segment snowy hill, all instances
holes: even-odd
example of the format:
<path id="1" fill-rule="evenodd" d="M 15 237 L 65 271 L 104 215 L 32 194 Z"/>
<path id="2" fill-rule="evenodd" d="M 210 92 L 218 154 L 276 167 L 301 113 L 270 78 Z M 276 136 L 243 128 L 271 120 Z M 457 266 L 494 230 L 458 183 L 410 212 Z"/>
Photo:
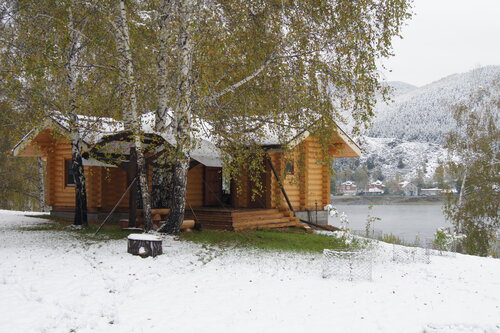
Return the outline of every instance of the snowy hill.
<path id="1" fill-rule="evenodd" d="M 0 211 L 0 241 L 2 252 L 0 267 L 0 332 L 73 332 L 84 333 L 149 332 L 252 332 L 386 332 L 430 332 L 435 333 L 496 332 L 500 329 L 498 281 L 499 260 L 458 254 L 451 256 L 431 255 L 429 263 L 399 263 L 394 261 L 394 249 L 405 250 L 390 244 L 376 243 L 370 251 L 372 281 L 346 281 L 332 277 L 322 278 L 322 255 L 318 253 L 297 253 L 202 245 L 166 237 L 163 242 L 163 255 L 145 259 L 126 253 L 126 239 L 93 241 L 62 231 L 45 231 L 41 228 L 48 220 L 26 217 L 19 213 Z"/>
<path id="2" fill-rule="evenodd" d="M 464 73 L 451 75 L 442 79 L 419 88 L 402 82 L 388 82 L 390 86 L 394 88 L 393 103 L 389 105 L 379 103 L 376 112 L 376 118 L 368 134 L 372 137 L 387 138 L 396 138 L 411 141 L 437 143 L 443 143 L 445 134 L 453 128 L 454 124 L 451 111 L 453 106 L 466 100 L 469 94 L 480 87 L 493 89 L 494 82 L 500 78 L 500 66 L 487 66 Z"/>
<path id="3" fill-rule="evenodd" d="M 442 146 L 445 140 L 445 135 L 455 126 L 452 112 L 454 105 L 467 101 L 471 93 L 479 88 L 496 89 L 500 78 L 500 66 L 488 66 L 464 73 L 451 75 L 440 80 L 421 87 L 417 87 L 404 82 L 390 82 L 386 83 L 393 89 L 392 98 L 394 102 L 388 105 L 382 102 L 378 103 L 376 110 L 376 116 L 363 146 L 364 154 L 359 163 L 354 166 L 348 163 L 340 162 L 341 170 L 347 167 L 354 171 L 360 167 L 366 167 L 371 179 L 375 180 L 379 169 L 385 178 L 392 179 L 398 174 L 404 179 L 409 180 L 415 179 L 418 172 L 423 172 L 426 182 L 431 180 L 438 162 L 446 159 L 447 152 Z"/>
<path id="4" fill-rule="evenodd" d="M 393 89 L 391 95 L 393 98 L 399 96 L 400 96 L 415 90 L 419 88 L 418 87 L 408 83 L 399 81 L 390 81 L 385 84 Z"/>
<path id="5" fill-rule="evenodd" d="M 424 142 L 411 142 L 399 139 L 389 138 L 374 138 L 368 137 L 366 140 L 366 152 L 361 159 L 361 163 L 370 166 L 376 166 L 380 168 L 385 177 L 394 178 L 398 172 L 403 179 L 410 180 L 416 178 L 419 169 L 423 171 L 423 176 L 427 179 L 431 179 L 437 166 L 439 161 L 444 161 L 447 156 L 447 151 L 441 145 Z"/>

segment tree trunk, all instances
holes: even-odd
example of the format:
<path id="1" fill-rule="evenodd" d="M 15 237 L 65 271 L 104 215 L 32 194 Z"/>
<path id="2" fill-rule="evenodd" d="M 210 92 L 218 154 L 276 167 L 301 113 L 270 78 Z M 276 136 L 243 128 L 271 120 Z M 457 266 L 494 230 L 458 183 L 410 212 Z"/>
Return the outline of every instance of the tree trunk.
<path id="1" fill-rule="evenodd" d="M 68 26 L 70 38 L 70 46 L 66 68 L 67 79 L 69 90 L 68 113 L 72 152 L 72 166 L 75 184 L 75 213 L 73 226 L 84 227 L 88 225 L 87 210 L 87 205 L 86 182 L 84 171 L 82 153 L 82 139 L 79 131 L 80 127 L 77 111 L 76 97 L 77 93 L 76 89 L 77 77 L 76 67 L 81 46 L 80 35 L 74 28 L 73 19 L 71 8 L 69 8 L 69 15 Z"/>
<path id="2" fill-rule="evenodd" d="M 136 150 L 139 182 L 142 200 L 145 223 L 145 231 L 148 232 L 152 230 L 151 209 L 151 200 L 147 178 L 147 172 L 142 141 L 141 140 L 141 129 L 140 118 L 138 114 L 136 87 L 136 83 L 130 46 L 130 36 L 127 21 L 127 13 L 124 0 L 119 0 L 117 20 L 116 42 L 120 58 L 120 74 L 122 78 L 123 88 L 126 92 L 124 95 L 124 114 L 125 130 L 132 130 L 134 146 Z"/>
<path id="3" fill-rule="evenodd" d="M 191 139 L 191 115 L 193 103 L 192 96 L 193 79 L 192 66 L 192 60 L 194 47 L 192 37 L 190 33 L 190 27 L 194 10 L 194 0 L 179 1 L 180 24 L 179 47 L 181 51 L 181 58 L 179 78 L 177 89 L 177 101 L 174 112 L 174 127 L 176 142 L 176 148 L 174 154 L 174 161 L 172 204 L 170 213 L 167 222 L 159 230 L 166 233 L 175 234 L 179 232 L 184 218 L 186 193 L 187 177 L 189 168 Z"/>
<path id="4" fill-rule="evenodd" d="M 42 213 L 46 211 L 45 202 L 45 185 L 44 170 L 43 159 L 40 157 L 38 157 L 37 162 L 38 173 L 39 183 L 38 181 L 39 189 L 39 209 Z"/>
<path id="5" fill-rule="evenodd" d="M 153 177 L 152 181 L 153 185 L 152 192 L 152 208 L 171 208 L 172 203 L 173 189 L 173 174 L 174 170 L 173 166 L 168 164 L 163 161 L 159 161 L 153 165 Z"/>
<path id="6" fill-rule="evenodd" d="M 171 17 L 176 8 L 177 1 L 169 0 L 162 0 L 161 4 L 159 22 L 159 53 L 157 62 L 158 72 L 158 84 L 157 88 L 158 96 L 158 106 L 156 114 L 155 129 L 156 133 L 164 133 L 167 131 L 168 109 L 168 69 L 167 65 L 168 51 L 167 47 L 169 42 L 171 31 Z M 169 154 L 165 153 L 158 157 L 157 161 L 153 166 L 153 175 L 152 206 L 155 208 L 171 208 L 171 202 L 173 185 L 172 181 L 173 177 L 173 166 L 171 162 L 169 164 Z M 163 144 L 159 148 L 159 151 L 165 148 Z"/>
<path id="7" fill-rule="evenodd" d="M 467 180 L 468 170 L 467 164 L 464 170 L 464 173 L 460 190 L 457 207 L 459 212 L 462 210 L 463 202 L 463 198 L 465 194 L 465 184 Z M 463 224 L 461 220 L 457 230 L 459 233 L 463 233 Z"/>
<path id="8" fill-rule="evenodd" d="M 84 173 L 83 160 L 81 152 L 82 147 L 81 140 L 72 140 L 72 156 L 73 164 L 72 162 L 73 171 L 75 182 L 75 212 L 74 225 L 84 227 L 88 225 L 87 208 L 86 180 Z"/>

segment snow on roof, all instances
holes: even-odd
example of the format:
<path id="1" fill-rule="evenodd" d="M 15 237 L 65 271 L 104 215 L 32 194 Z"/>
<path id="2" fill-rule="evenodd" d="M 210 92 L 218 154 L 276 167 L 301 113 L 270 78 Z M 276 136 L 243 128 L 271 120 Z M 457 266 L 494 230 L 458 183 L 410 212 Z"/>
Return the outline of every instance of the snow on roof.
<path id="1" fill-rule="evenodd" d="M 97 144 L 106 136 L 120 133 L 124 131 L 125 127 L 123 122 L 109 117 L 97 117 L 78 115 L 79 131 L 83 141 L 89 147 Z M 215 140 L 210 132 L 211 126 L 205 122 L 198 120 L 194 126 L 193 137 L 196 143 L 191 152 L 192 158 L 207 166 L 222 167 L 221 152 L 214 143 Z M 266 146 L 276 146 L 288 143 L 292 148 L 310 135 L 309 131 L 290 127 L 282 123 L 280 124 L 266 124 L 261 130 L 263 135 L 254 135 L 255 144 Z M 162 133 L 156 132 L 156 117 L 155 112 L 149 112 L 141 115 L 141 129 L 143 133 L 158 135 L 175 147 L 176 141 L 171 124 L 173 117 L 173 111 L 168 111 L 165 127 L 167 129 Z M 70 130 L 70 122 L 67 115 L 57 112 L 51 112 L 44 127 L 52 126 L 47 122 L 52 122 L 67 132 Z M 337 133 L 358 156 L 362 155 L 358 145 L 337 125 Z M 34 130 L 27 134 L 13 149 L 13 154 L 17 155 L 24 145 L 40 132 Z M 111 145 L 114 151 L 124 151 L 129 149 L 131 144 L 124 142 L 115 142 Z"/>
<path id="2" fill-rule="evenodd" d="M 125 130 L 123 121 L 119 121 L 108 117 L 94 117 L 78 115 L 79 127 L 79 132 L 85 144 L 89 147 L 97 144 L 106 136 L 120 133 Z M 191 157 L 204 165 L 212 167 L 221 167 L 222 165 L 220 150 L 212 142 L 208 140 L 206 136 L 202 136 L 203 131 L 195 131 L 196 144 L 191 153 Z M 171 127 L 167 126 L 168 130 L 163 133 L 157 133 L 155 130 L 156 117 L 154 111 L 141 115 L 141 130 L 146 134 L 154 134 L 159 135 L 168 143 L 175 145 L 175 137 L 172 132 Z M 70 127 L 69 117 L 58 112 L 51 112 L 47 120 L 40 128 L 50 127 L 54 124 L 64 131 L 69 132 Z M 39 131 L 32 130 L 14 147 L 13 152 L 15 156 L 21 147 L 30 141 Z M 113 152 L 126 151 L 130 148 L 131 143 L 125 142 L 113 142 L 112 147 Z"/>
<path id="3" fill-rule="evenodd" d="M 82 115 L 78 115 L 79 129 L 79 133 L 81 136 L 83 141 L 89 145 L 95 144 L 105 136 L 117 133 L 124 130 L 123 122 L 107 117 L 95 117 Z M 70 124 L 68 117 L 59 112 L 51 112 L 48 117 L 64 129 L 69 132 Z"/>

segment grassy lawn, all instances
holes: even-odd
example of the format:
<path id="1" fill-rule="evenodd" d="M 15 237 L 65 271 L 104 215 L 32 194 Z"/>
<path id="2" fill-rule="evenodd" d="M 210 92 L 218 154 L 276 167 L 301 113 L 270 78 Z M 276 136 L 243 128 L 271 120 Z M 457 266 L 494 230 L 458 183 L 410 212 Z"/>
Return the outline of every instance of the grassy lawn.
<path id="1" fill-rule="evenodd" d="M 208 230 L 181 233 L 178 238 L 183 241 L 188 241 L 222 247 L 238 247 L 255 248 L 269 250 L 278 250 L 302 252 L 313 252 L 320 253 L 325 249 L 348 249 L 361 247 L 360 242 L 355 239 L 348 244 L 345 240 L 329 236 L 310 233 L 298 228 L 285 228 L 281 229 L 264 229 L 235 232 Z M 21 227 L 20 230 L 27 231 L 50 231 L 63 232 L 89 242 L 124 239 L 131 233 L 122 231 L 116 223 L 111 223 L 104 225 L 100 232 L 95 236 L 93 235 L 99 226 L 99 223 L 90 223 L 88 228 L 76 231 L 70 228 L 71 222 L 55 218 L 45 215 L 28 215 L 31 217 L 40 218 L 47 221 L 31 226 Z"/>
<path id="2" fill-rule="evenodd" d="M 101 223 L 89 223 L 88 227 L 82 230 L 74 230 L 70 228 L 72 222 L 45 215 L 26 215 L 29 217 L 40 218 L 49 221 L 34 225 L 20 228 L 20 230 L 31 231 L 55 231 L 66 232 L 78 237 L 81 237 L 86 240 L 96 241 L 100 241 L 114 239 L 124 239 L 131 233 L 122 231 L 117 223 L 108 223 L 102 227 L 99 233 L 95 236 L 94 235 L 100 224 Z"/>
<path id="3" fill-rule="evenodd" d="M 292 228 L 286 229 L 269 229 L 253 230 L 237 232 L 228 232 L 222 231 L 206 230 L 199 232 L 182 233 L 179 239 L 199 243 L 215 245 L 222 247 L 242 247 L 255 248 L 269 250 L 279 250 L 303 252 L 317 252 L 321 253 L 324 249 L 340 249 L 359 248 L 361 245 L 359 241 L 354 240 L 348 245 L 345 240 L 329 236 L 309 233 L 300 229 Z"/>

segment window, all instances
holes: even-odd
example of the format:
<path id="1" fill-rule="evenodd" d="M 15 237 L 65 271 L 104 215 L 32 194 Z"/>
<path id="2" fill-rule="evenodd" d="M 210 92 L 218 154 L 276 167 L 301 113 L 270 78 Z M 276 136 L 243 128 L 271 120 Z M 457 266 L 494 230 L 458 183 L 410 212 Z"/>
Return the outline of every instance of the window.
<path id="1" fill-rule="evenodd" d="M 72 163 L 72 159 L 66 159 L 65 162 L 65 186 L 75 186 L 75 181 L 74 176 Z"/>
<path id="2" fill-rule="evenodd" d="M 291 175 L 295 174 L 294 173 L 294 164 L 293 160 L 287 160 L 285 166 L 285 173 Z"/>

